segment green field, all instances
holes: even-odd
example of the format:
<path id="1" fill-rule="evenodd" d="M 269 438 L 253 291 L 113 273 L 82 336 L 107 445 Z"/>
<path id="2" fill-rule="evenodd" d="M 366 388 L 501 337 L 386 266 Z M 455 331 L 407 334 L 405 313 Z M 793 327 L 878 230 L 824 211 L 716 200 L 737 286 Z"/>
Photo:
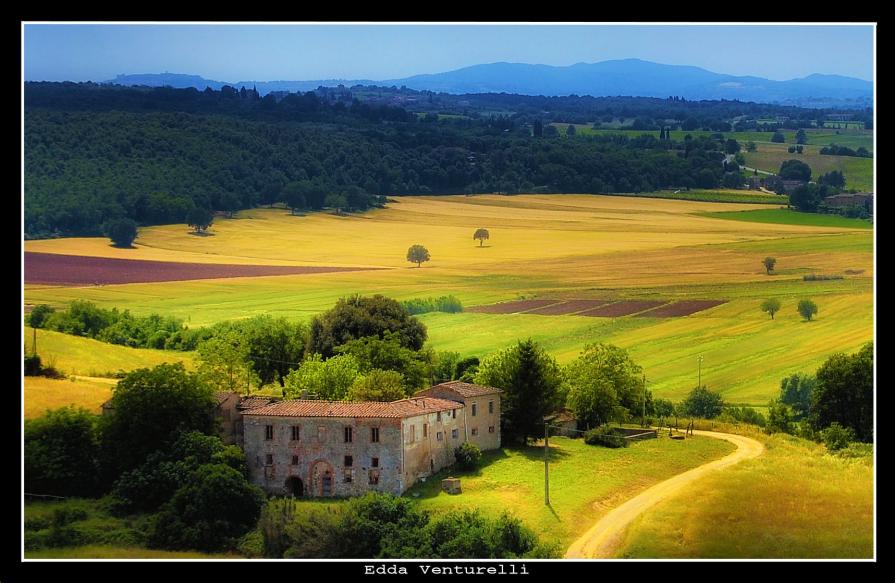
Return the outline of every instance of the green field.
<path id="1" fill-rule="evenodd" d="M 795 159 L 805 163 L 812 169 L 812 178 L 816 179 L 823 174 L 835 170 L 841 171 L 844 175 L 846 180 L 846 188 L 864 191 L 873 191 L 873 159 L 848 156 L 839 156 L 823 155 L 819 153 L 821 146 L 815 145 L 806 145 L 802 154 L 791 153 L 787 151 L 789 144 L 758 144 L 756 152 L 744 152 L 746 166 L 774 173 L 778 172 L 782 163 L 787 160 Z M 846 144 L 837 141 L 841 146 Z"/>
<path id="2" fill-rule="evenodd" d="M 874 497 L 872 457 L 845 459 L 826 453 L 824 446 L 782 434 L 762 438 L 767 448 L 762 456 L 741 463 L 698 481 L 680 495 L 660 503 L 635 521 L 629 529 L 617 556 L 629 558 L 872 558 L 874 554 Z"/>
<path id="3" fill-rule="evenodd" d="M 788 209 L 762 209 L 758 210 L 725 212 L 713 212 L 703 213 L 703 216 L 709 216 L 722 219 L 755 222 L 781 224 L 807 225 L 863 229 L 872 229 L 873 225 L 869 220 L 856 219 L 833 215 L 800 212 Z"/>
<path id="4" fill-rule="evenodd" d="M 101 239 L 63 239 L 26 242 L 26 250 L 155 259 L 176 255 L 181 261 L 266 261 L 378 266 L 378 271 L 84 287 L 26 287 L 26 303 L 63 305 L 77 298 L 143 315 L 154 312 L 179 317 L 194 326 L 264 314 L 306 321 L 350 293 L 382 293 L 401 300 L 452 294 L 467 307 L 523 298 L 608 299 L 724 299 L 726 304 L 685 317 L 663 319 L 626 317 L 542 316 L 522 314 L 436 313 L 422 315 L 433 348 L 482 357 L 532 336 L 563 363 L 575 357 L 587 343 L 606 341 L 625 347 L 645 370 L 650 388 L 657 396 L 679 399 L 696 383 L 696 356 L 703 354 L 703 381 L 731 402 L 764 405 L 779 389 L 780 378 L 794 372 L 815 370 L 831 353 L 854 351 L 873 337 L 873 231 L 834 224 L 790 224 L 728 220 L 705 214 L 720 211 L 778 212 L 758 205 L 586 195 L 406 197 L 384 209 L 347 218 L 323 214 L 297 218 L 280 209 L 258 209 L 215 223 L 213 241 L 192 239 L 180 225 L 143 228 L 134 250 L 116 250 Z M 185 353 L 133 350 L 57 334 L 64 348 L 55 352 L 59 369 L 85 374 L 137 367 L 136 354 L 159 361 L 189 358 Z M 419 269 L 403 259 L 408 245 L 419 242 L 428 246 L 433 259 Z M 794 307 L 804 297 L 813 298 L 820 308 L 816 321 L 803 323 Z M 758 307 L 767 297 L 779 297 L 784 307 L 773 322 Z M 844 280 L 804 282 L 802 276 L 809 273 L 847 274 Z M 471 235 L 481 225 L 492 232 L 487 245 L 480 248 Z M 770 254 L 778 259 L 775 275 L 767 276 L 761 260 Z"/>
<path id="5" fill-rule="evenodd" d="M 550 506 L 544 505 L 544 470 L 543 447 L 506 448 L 485 454 L 485 465 L 474 473 L 458 472 L 453 467 L 448 474 L 461 478 L 462 496 L 453 496 L 441 491 L 440 480 L 449 475 L 444 471 L 409 490 L 405 495 L 418 498 L 420 508 L 437 513 L 458 509 L 478 509 L 486 515 L 496 517 L 506 510 L 514 513 L 545 540 L 559 543 L 563 551 L 614 505 L 635 495 L 657 482 L 730 453 L 735 448 L 726 441 L 700 437 L 677 442 L 666 437 L 636 442 L 627 448 L 614 449 L 585 445 L 583 440 L 560 437 L 550 437 Z"/>

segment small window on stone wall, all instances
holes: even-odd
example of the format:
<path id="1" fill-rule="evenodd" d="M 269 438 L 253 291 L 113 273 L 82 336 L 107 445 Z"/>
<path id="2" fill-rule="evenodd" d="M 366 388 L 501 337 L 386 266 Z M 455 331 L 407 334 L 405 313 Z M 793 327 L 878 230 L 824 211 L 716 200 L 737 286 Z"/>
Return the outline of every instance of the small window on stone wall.
<path id="1" fill-rule="evenodd" d="M 368 474 L 369 484 L 372 485 L 377 485 L 379 481 L 379 469 L 371 469 Z"/>
<path id="2" fill-rule="evenodd" d="M 265 465 L 268 466 L 272 466 L 273 464 L 273 458 L 272 454 L 266 454 L 265 459 Z"/>

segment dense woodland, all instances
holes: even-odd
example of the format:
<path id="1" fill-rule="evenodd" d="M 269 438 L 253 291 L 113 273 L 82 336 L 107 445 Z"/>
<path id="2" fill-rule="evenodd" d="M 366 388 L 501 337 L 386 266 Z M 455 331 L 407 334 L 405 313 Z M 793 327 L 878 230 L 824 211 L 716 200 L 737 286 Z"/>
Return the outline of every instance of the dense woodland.
<path id="1" fill-rule="evenodd" d="M 30 238 L 73 235 L 100 235 L 109 220 L 126 216 L 142 225 L 184 222 L 187 214 L 196 207 L 227 212 L 282 201 L 294 209 L 357 211 L 382 205 L 387 195 L 544 192 L 608 193 L 649 191 L 669 187 L 713 188 L 722 184 L 724 142 L 722 136 L 675 141 L 647 136 L 578 136 L 571 140 L 545 132 L 550 116 L 531 121 L 523 114 L 451 119 L 417 115 L 402 108 L 362 102 L 350 94 L 292 94 L 281 100 L 225 86 L 221 91 L 161 88 L 134 88 L 67 83 L 27 83 L 25 89 L 25 235 Z M 636 98 L 605 98 L 605 107 L 619 115 L 687 116 L 681 123 L 697 126 L 754 107 L 796 109 L 734 102 L 690 102 Z M 513 97 L 537 105 L 541 99 L 570 113 L 597 98 L 535 98 L 493 95 L 482 98 L 489 104 Z M 591 120 L 599 109 L 582 109 Z M 655 122 L 653 117 L 643 119 L 644 128 Z"/>

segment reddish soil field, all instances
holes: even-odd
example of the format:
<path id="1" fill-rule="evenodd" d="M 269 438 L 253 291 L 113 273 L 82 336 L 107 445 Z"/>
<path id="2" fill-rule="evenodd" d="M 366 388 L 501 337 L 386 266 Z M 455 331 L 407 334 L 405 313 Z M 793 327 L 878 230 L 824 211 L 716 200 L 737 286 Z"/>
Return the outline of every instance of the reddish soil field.
<path id="1" fill-rule="evenodd" d="M 561 300 L 520 300 L 489 305 L 472 307 L 466 310 L 468 312 L 492 314 L 506 314 L 523 312 L 529 310 L 559 303 Z"/>
<path id="2" fill-rule="evenodd" d="M 645 310 L 663 305 L 668 302 L 660 300 L 634 300 L 630 301 L 622 301 L 585 311 L 577 314 L 581 316 L 604 317 L 618 317 L 633 314 Z"/>
<path id="3" fill-rule="evenodd" d="M 612 300 L 572 300 L 529 311 L 526 314 L 551 315 L 560 315 L 571 314 L 592 309 L 610 303 Z"/>
<path id="4" fill-rule="evenodd" d="M 634 317 L 653 317 L 657 318 L 680 317 L 689 315 L 726 303 L 726 300 L 684 300 L 667 305 L 638 314 Z"/>
<path id="5" fill-rule="evenodd" d="M 251 277 L 355 271 L 375 268 L 353 268 L 317 266 L 277 266 L 183 263 L 106 258 L 25 252 L 24 259 L 25 284 L 77 285 L 101 285 L 244 277 Z"/>

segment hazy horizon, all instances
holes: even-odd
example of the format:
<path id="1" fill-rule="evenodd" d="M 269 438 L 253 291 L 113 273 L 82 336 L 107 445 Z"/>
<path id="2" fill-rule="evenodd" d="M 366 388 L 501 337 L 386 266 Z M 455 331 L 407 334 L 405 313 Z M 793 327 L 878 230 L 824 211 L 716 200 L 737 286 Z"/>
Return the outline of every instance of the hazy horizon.
<path id="1" fill-rule="evenodd" d="M 721 74 L 761 77 L 779 81 L 801 78 L 811 74 L 841 75 L 873 81 L 874 25 L 469 25 L 395 25 L 181 24 L 24 24 L 24 80 L 29 81 L 108 81 L 121 74 L 183 73 L 223 82 L 339 79 L 380 81 L 453 70 L 480 64 L 507 62 L 560 66 L 632 58 L 670 65 L 690 65 Z"/>

